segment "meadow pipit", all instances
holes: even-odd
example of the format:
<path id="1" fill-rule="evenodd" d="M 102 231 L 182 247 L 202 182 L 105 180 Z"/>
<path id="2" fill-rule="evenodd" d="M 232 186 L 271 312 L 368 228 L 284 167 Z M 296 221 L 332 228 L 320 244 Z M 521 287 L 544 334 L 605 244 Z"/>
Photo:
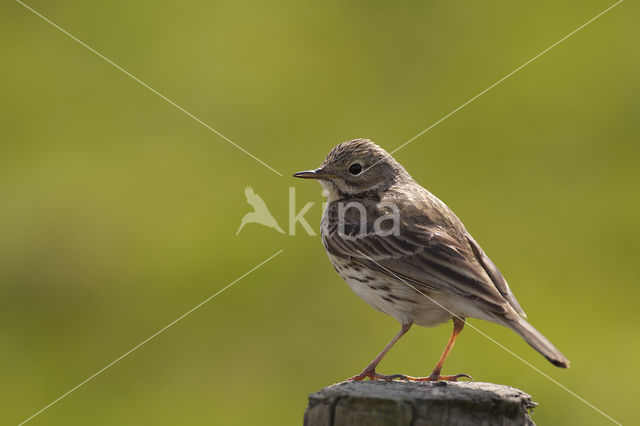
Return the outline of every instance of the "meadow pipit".
<path id="1" fill-rule="evenodd" d="M 371 306 L 395 318 L 402 326 L 401 330 L 366 368 L 351 380 L 400 378 L 414 380 L 456 380 L 466 374 L 441 376 L 441 368 L 469 316 L 505 326 L 515 331 L 554 365 L 565 368 L 569 366 L 569 360 L 524 319 L 526 315 L 512 293 L 504 277 L 456 216 L 444 203 L 418 184 L 390 154 L 369 140 L 357 139 L 335 146 L 318 169 L 295 173 L 294 177 L 318 179 L 327 194 L 327 205 L 321 221 L 322 240 L 332 265 L 354 292 Z M 454 321 L 453 333 L 439 361 L 429 376 L 419 378 L 401 375 L 381 375 L 375 371 L 378 364 L 393 345 L 414 324 L 430 327 L 450 320 Z"/>

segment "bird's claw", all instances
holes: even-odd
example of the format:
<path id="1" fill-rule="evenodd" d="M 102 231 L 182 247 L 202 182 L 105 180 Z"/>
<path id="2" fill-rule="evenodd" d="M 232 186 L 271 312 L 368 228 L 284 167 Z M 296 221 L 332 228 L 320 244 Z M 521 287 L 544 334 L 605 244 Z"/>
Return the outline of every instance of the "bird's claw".
<path id="1" fill-rule="evenodd" d="M 404 379 L 410 381 L 428 381 L 432 382 L 439 381 L 450 381 L 457 382 L 459 378 L 467 378 L 473 380 L 471 376 L 467 374 L 445 375 L 440 375 L 432 374 L 427 377 L 420 377 L 404 376 Z"/>
<path id="2" fill-rule="evenodd" d="M 379 374 L 374 370 L 368 371 L 366 370 L 361 373 L 346 380 L 349 381 L 362 381 L 367 378 L 371 381 L 380 380 L 388 381 L 399 380 L 414 381 L 418 382 L 423 381 L 452 381 L 457 382 L 459 378 L 466 378 L 473 380 L 471 376 L 467 374 L 445 375 L 445 376 L 433 374 L 427 377 L 414 377 L 401 374 L 385 375 Z"/>
<path id="3" fill-rule="evenodd" d="M 374 370 L 368 371 L 366 370 L 361 373 L 346 380 L 349 381 L 362 381 L 367 378 L 371 381 L 383 380 L 386 381 L 392 381 L 395 379 L 405 379 L 406 376 L 400 374 L 390 375 L 383 375 L 378 373 Z"/>

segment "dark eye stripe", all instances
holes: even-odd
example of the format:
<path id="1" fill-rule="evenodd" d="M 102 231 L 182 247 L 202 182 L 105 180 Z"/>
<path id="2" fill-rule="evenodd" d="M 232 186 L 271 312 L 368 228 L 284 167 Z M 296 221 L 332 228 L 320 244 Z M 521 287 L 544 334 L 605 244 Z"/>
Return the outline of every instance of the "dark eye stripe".
<path id="1" fill-rule="evenodd" d="M 362 165 L 358 163 L 354 163 L 349 167 L 349 171 L 352 175 L 356 175 L 360 173 L 362 170 Z"/>

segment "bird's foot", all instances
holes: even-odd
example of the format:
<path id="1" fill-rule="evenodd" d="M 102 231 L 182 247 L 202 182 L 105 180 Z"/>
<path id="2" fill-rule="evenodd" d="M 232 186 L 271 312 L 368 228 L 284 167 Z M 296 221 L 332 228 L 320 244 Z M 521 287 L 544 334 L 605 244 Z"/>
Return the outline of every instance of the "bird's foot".
<path id="1" fill-rule="evenodd" d="M 382 380 L 387 381 L 391 381 L 395 379 L 403 379 L 405 376 L 399 374 L 393 375 L 383 375 L 378 373 L 374 370 L 369 370 L 365 369 L 364 371 L 357 375 L 346 380 L 349 381 L 362 381 L 367 378 L 371 381 Z"/>
<path id="2" fill-rule="evenodd" d="M 460 378 L 467 378 L 473 380 L 471 376 L 467 374 L 445 375 L 433 374 L 433 372 L 430 376 L 426 377 L 415 377 L 403 375 L 394 375 L 394 378 L 398 378 L 404 380 L 421 382 L 419 381 L 452 381 L 456 382 Z"/>
<path id="3" fill-rule="evenodd" d="M 473 380 L 471 376 L 467 374 L 446 375 L 432 374 L 427 377 L 415 377 L 401 374 L 387 375 L 378 374 L 375 370 L 365 370 L 357 375 L 346 380 L 349 381 L 362 381 L 368 378 L 371 381 L 382 380 L 386 381 L 401 380 L 414 381 L 418 382 L 423 381 L 458 381 L 459 378 L 466 378 Z"/>

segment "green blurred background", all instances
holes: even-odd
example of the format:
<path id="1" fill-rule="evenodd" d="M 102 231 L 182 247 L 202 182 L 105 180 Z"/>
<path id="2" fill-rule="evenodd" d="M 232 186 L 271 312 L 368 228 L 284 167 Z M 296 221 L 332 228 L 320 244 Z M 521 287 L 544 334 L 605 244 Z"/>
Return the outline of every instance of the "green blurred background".
<path id="1" fill-rule="evenodd" d="M 367 136 L 390 151 L 612 4 L 608 1 L 562 2 L 383 2 L 125 1 L 97 2 L 32 0 L 28 4 L 284 174 L 277 176 L 20 5 L 10 1 L 0 5 L 0 94 L 0 379 L 0 424 L 17 424 L 281 248 L 285 252 L 31 421 L 35 425 L 300 424 L 309 393 L 359 372 L 398 329 L 397 323 L 358 300 L 330 267 L 318 236 L 309 236 L 299 226 L 295 238 L 254 224 L 235 236 L 241 217 L 250 210 L 242 190 L 251 184 L 283 227 L 287 227 L 289 186 L 296 186 L 298 210 L 306 201 L 316 203 L 305 217 L 318 230 L 322 199 L 319 185 L 290 178 L 292 172 L 317 166 L 335 143 Z M 477 320 L 473 324 L 618 421 L 631 424 L 636 415 L 640 332 L 636 315 L 638 288 L 640 148 L 637 143 L 640 69 L 637 3 L 625 2 L 394 155 L 418 181 L 450 205 L 503 272 L 530 318 L 573 362 L 567 372 L 551 366 L 512 331 Z M 471 373 L 476 380 L 508 384 L 529 392 L 540 405 L 533 418 L 539 424 L 609 424 L 603 416 L 468 327 L 445 366 L 446 373 Z M 451 333 L 449 325 L 432 329 L 414 328 L 380 364 L 383 373 L 428 374 Z"/>

